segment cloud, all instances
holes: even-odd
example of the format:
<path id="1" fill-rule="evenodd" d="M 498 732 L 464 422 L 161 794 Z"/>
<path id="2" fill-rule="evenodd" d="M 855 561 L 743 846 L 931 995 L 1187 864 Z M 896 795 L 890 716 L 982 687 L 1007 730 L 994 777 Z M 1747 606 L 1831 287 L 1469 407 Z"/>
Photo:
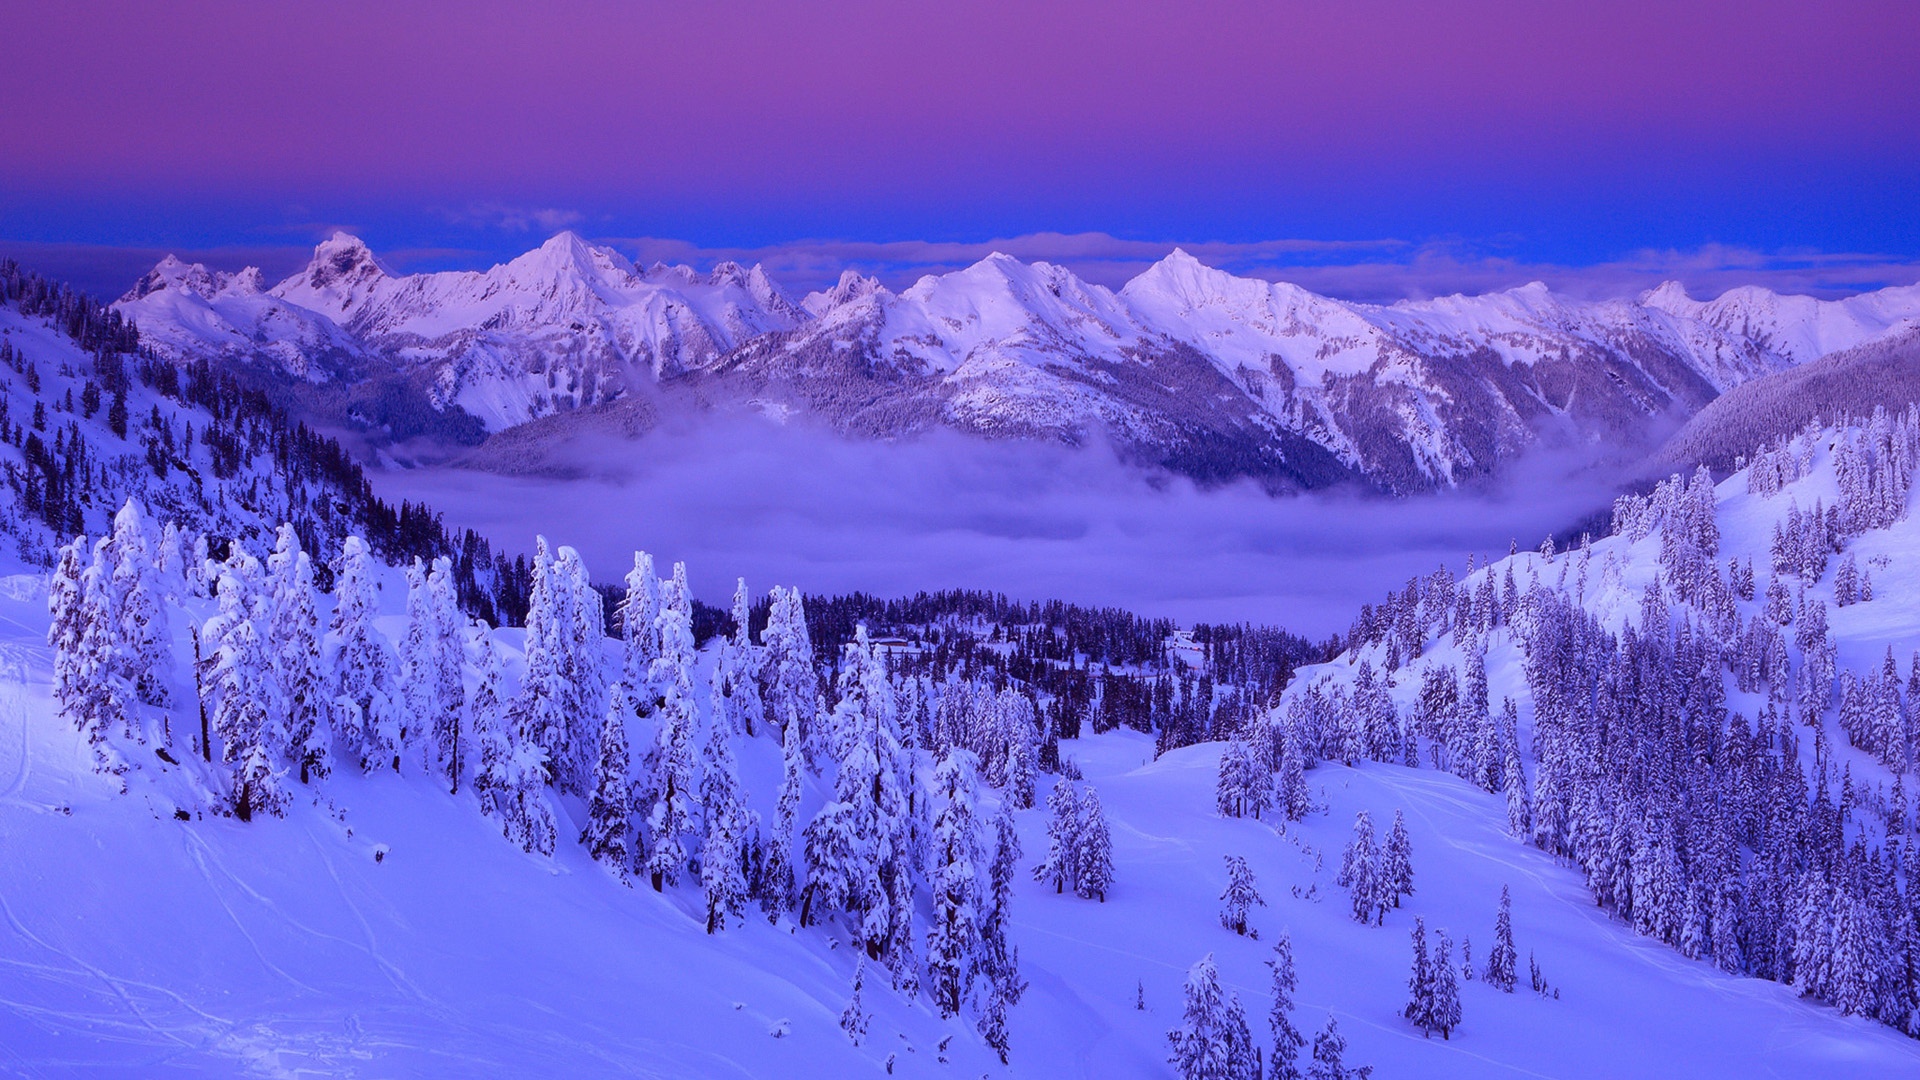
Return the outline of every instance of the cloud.
<path id="1" fill-rule="evenodd" d="M 578 211 L 560 208 L 520 206 L 496 202 L 475 202 L 459 208 L 441 208 L 434 212 L 449 223 L 460 227 L 489 229 L 513 233 L 535 232 L 546 235 L 583 224 L 587 220 L 586 215 Z"/>
<path id="2" fill-rule="evenodd" d="M 1377 602 L 1388 588 L 1445 563 L 1460 570 L 1467 553 L 1504 556 L 1512 539 L 1527 547 L 1607 503 L 1611 491 L 1594 479 L 1570 480 L 1562 462 L 1541 461 L 1485 491 L 1401 500 L 1330 494 L 1275 499 L 1246 484 L 1211 490 L 1121 465 L 1106 448 L 984 441 L 944 432 L 900 442 L 854 442 L 808 428 L 708 416 L 697 429 L 657 431 L 636 442 L 581 436 L 558 452 L 585 473 L 569 480 L 505 476 L 440 467 L 370 474 L 384 498 L 426 500 L 458 527 L 473 527 L 508 551 L 529 552 L 536 532 L 579 549 L 598 580 L 618 582 L 637 547 L 688 564 L 696 594 L 723 603 L 741 574 L 760 592 L 779 582 L 822 594 L 861 590 L 885 596 L 950 587 L 996 590 L 1023 599 L 1059 598 L 1193 621 L 1253 621 L 1320 635 L 1346 628 L 1362 602 Z"/>

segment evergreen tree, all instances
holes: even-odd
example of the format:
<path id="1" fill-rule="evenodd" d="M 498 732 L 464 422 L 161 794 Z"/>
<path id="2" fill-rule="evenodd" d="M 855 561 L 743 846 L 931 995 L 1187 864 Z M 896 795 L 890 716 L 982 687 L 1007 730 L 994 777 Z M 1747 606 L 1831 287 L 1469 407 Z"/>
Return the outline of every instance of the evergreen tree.
<path id="1" fill-rule="evenodd" d="M 652 556 L 644 551 L 635 551 L 633 568 L 625 578 L 625 596 L 617 611 L 623 644 L 622 679 L 641 714 L 651 714 L 656 707 L 656 695 L 650 681 L 654 662 L 660 654 L 659 619 L 661 584 L 655 572 Z"/>
<path id="2" fill-rule="evenodd" d="M 801 597 L 798 590 L 777 587 L 772 590 L 769 623 L 763 635 L 763 683 L 766 687 L 765 704 L 768 715 L 784 729 L 797 724 L 802 735 L 801 745 L 810 768 L 816 765 L 821 738 L 816 732 L 816 718 L 820 710 L 818 678 L 815 673 L 813 652 Z"/>
<path id="3" fill-rule="evenodd" d="M 1305 764 L 1298 737 L 1290 723 L 1280 728 L 1280 757 L 1275 779 L 1274 805 L 1287 821 L 1301 821 L 1313 808 L 1305 774 Z"/>
<path id="4" fill-rule="evenodd" d="M 1272 784 L 1267 769 L 1236 731 L 1222 754 L 1216 790 L 1217 806 L 1222 815 L 1232 817 L 1250 816 L 1258 819 L 1270 803 Z"/>
<path id="5" fill-rule="evenodd" d="M 1269 1021 L 1272 1037 L 1272 1047 L 1267 1064 L 1269 1080 L 1303 1080 L 1297 1059 L 1305 1039 L 1294 1025 L 1292 1017 L 1294 1007 L 1293 996 L 1297 988 L 1290 933 L 1283 932 L 1275 943 L 1274 954 L 1267 962 L 1272 972 L 1272 1004 Z"/>
<path id="6" fill-rule="evenodd" d="M 1227 1001 L 1222 992 L 1212 954 L 1208 954 L 1189 969 L 1186 986 L 1182 1026 L 1167 1032 L 1171 1050 L 1169 1061 L 1182 1080 L 1229 1080 L 1245 1074 L 1236 1073 Z"/>
<path id="7" fill-rule="evenodd" d="M 1379 882 L 1382 905 L 1389 896 L 1394 907 L 1399 907 L 1401 896 L 1410 896 L 1413 891 L 1410 857 L 1410 840 L 1406 830 L 1403 812 L 1396 808 L 1393 823 L 1380 865 Z"/>
<path id="8" fill-rule="evenodd" d="M 1007 940 L 1013 880 L 1021 853 L 1021 848 L 1010 806 L 1004 802 L 993 820 L 993 849 L 988 872 L 988 889 L 983 917 L 980 924 L 982 968 L 1010 1005 L 1016 1003 L 1026 987 L 1018 972 L 1018 949 Z"/>
<path id="9" fill-rule="evenodd" d="M 82 730 L 87 732 L 96 755 L 96 767 L 104 771 L 119 771 L 124 767 L 117 753 L 105 739 L 110 732 L 132 739 L 136 696 L 117 657 L 122 646 L 121 619 L 112 582 L 113 557 L 110 538 L 104 537 L 94 543 L 89 564 L 79 577 L 82 601 L 81 640 L 77 649 L 83 668 L 84 703 L 80 714 L 87 718 Z"/>
<path id="10" fill-rule="evenodd" d="M 1516 983 L 1516 967 L 1517 957 L 1512 934 L 1510 893 L 1507 886 L 1503 885 L 1494 934 L 1494 944 L 1489 954 L 1483 980 L 1507 993 L 1512 993 Z"/>
<path id="11" fill-rule="evenodd" d="M 207 671 L 203 679 L 213 698 L 211 717 L 214 730 L 222 742 L 222 761 L 242 766 L 235 775 L 230 808 L 240 820 L 250 820 L 256 812 L 282 816 L 289 800 L 271 763 L 278 757 L 284 732 L 275 720 L 274 688 L 264 638 L 260 631 L 263 605 L 256 605 L 245 563 L 250 559 L 237 546 L 219 583 L 220 612 L 204 627 Z"/>
<path id="12" fill-rule="evenodd" d="M 1078 892 L 1077 850 L 1081 825 L 1080 801 L 1072 784 L 1064 779 L 1056 783 L 1046 802 L 1050 813 L 1048 828 L 1048 851 L 1046 859 L 1033 868 L 1036 881 L 1053 884 L 1057 894 L 1072 888 Z"/>
<path id="13" fill-rule="evenodd" d="M 1075 848 L 1074 861 L 1077 874 L 1076 895 L 1104 902 L 1112 886 L 1114 877 L 1110 829 L 1096 790 L 1088 784 L 1080 799 L 1080 823 Z"/>
<path id="14" fill-rule="evenodd" d="M 839 1025 L 857 1048 L 866 1035 L 870 1019 L 862 1000 L 863 987 L 867 962 L 863 953 L 857 958 L 850 1000 L 839 1020 Z"/>
<path id="15" fill-rule="evenodd" d="M 631 767 L 626 726 L 630 708 L 623 684 L 615 683 L 611 690 L 601 735 L 593 789 L 588 806 L 588 820 L 580 839 L 590 856 L 614 873 L 622 882 L 626 882 L 633 863 L 631 846 L 632 826 Z"/>
<path id="16" fill-rule="evenodd" d="M 1428 996 L 1431 1006 L 1431 1021 L 1443 1033 L 1443 1039 L 1450 1039 L 1450 1033 L 1460 1023 L 1461 1013 L 1457 973 L 1451 959 L 1451 940 L 1444 930 L 1438 932 L 1436 952 L 1429 967 L 1431 986 Z"/>
<path id="17" fill-rule="evenodd" d="M 774 823 L 764 859 L 762 906 L 771 919 L 792 909 L 796 891 L 793 863 L 793 851 L 799 807 L 803 792 L 805 764 L 801 730 L 797 724 L 782 728 L 782 777 L 776 801 Z"/>
<path id="18" fill-rule="evenodd" d="M 465 652 L 466 620 L 459 607 L 454 568 L 451 560 L 443 556 L 434 560 L 426 581 L 432 621 L 436 712 L 427 731 L 435 757 L 434 764 L 448 779 L 450 793 L 457 793 L 467 754 L 468 703 L 465 688 Z"/>
<path id="19" fill-rule="evenodd" d="M 661 649 L 652 666 L 649 681 L 660 696 L 656 742 L 648 761 L 649 773 L 644 789 L 648 804 L 648 845 L 646 868 L 655 891 L 676 883 L 690 860 L 689 842 L 693 837 L 693 771 L 691 741 L 697 719 L 692 680 L 694 650 L 690 599 L 685 592 L 684 564 L 677 564 L 674 576 L 666 585 L 657 624 Z"/>
<path id="20" fill-rule="evenodd" d="M 350 535 L 343 544 L 335 579 L 336 602 L 326 646 L 332 658 L 335 731 L 368 772 L 394 758 L 398 741 L 397 704 L 391 656 L 373 622 L 378 614 L 372 555 L 364 541 Z"/>
<path id="21" fill-rule="evenodd" d="M 949 751 L 934 773 L 934 787 L 942 803 L 934 821 L 934 859 L 930 870 L 934 912 L 927 942 L 927 963 L 933 999 L 943 1017 L 957 1014 L 968 996 L 976 969 L 980 946 L 978 862 L 979 843 L 975 821 L 975 757 L 970 751 L 957 747 Z"/>
<path id="22" fill-rule="evenodd" d="M 440 697 L 441 683 L 438 675 L 440 642 L 424 562 L 417 557 L 404 570 L 407 587 L 405 627 L 398 644 L 399 687 L 401 691 L 400 732 L 399 746 L 403 749 L 420 748 L 430 768 L 435 756 L 427 737 L 436 717 L 443 711 Z"/>
<path id="23" fill-rule="evenodd" d="M 1312 1060 L 1306 1075 L 1308 1080 L 1369 1080 L 1373 1066 L 1349 1068 L 1344 1065 L 1343 1058 L 1347 1046 L 1346 1041 L 1338 1032 L 1336 1019 L 1330 1013 L 1325 1027 L 1315 1036 L 1312 1052 Z M 1512 580 L 1510 575 L 1507 583 L 1511 588 Z"/>
<path id="24" fill-rule="evenodd" d="M 708 933 L 724 928 L 728 919 L 741 919 L 748 893 L 748 854 L 752 849 L 758 818 L 746 807 L 724 711 L 722 676 L 717 669 L 713 681 L 714 709 L 710 711 L 708 737 L 702 751 L 701 803 L 706 817 L 706 831 L 701 850 L 701 878 L 707 910 Z"/>
<path id="25" fill-rule="evenodd" d="M 1370 815 L 1364 810 L 1356 814 L 1353 837 L 1343 854 L 1341 869 L 1336 879 L 1336 883 L 1351 889 L 1351 912 L 1354 919 L 1365 924 L 1383 916 L 1385 890 L 1380 880 L 1380 874 Z"/>
<path id="26" fill-rule="evenodd" d="M 92 628 L 94 617 L 87 600 L 81 554 L 87 543 L 83 536 L 62 547 L 49 583 L 48 603 L 51 620 L 46 639 L 53 650 L 53 697 L 57 713 L 86 736 L 95 758 L 95 771 L 115 771 L 118 759 L 107 740 L 107 729 L 94 705 L 102 676 L 103 659 L 94 651 L 101 638 Z"/>
<path id="27" fill-rule="evenodd" d="M 140 701 L 161 706 L 169 704 L 167 687 L 173 664 L 171 640 L 164 601 L 165 591 L 159 582 L 147 524 L 138 503 L 130 497 L 114 517 L 110 540 L 112 605 L 117 617 L 114 629 L 114 665 Z"/>
<path id="28" fill-rule="evenodd" d="M 328 775 L 331 738 L 328 710 L 323 706 L 324 669 L 312 565 L 291 524 L 283 524 L 278 531 L 275 550 L 267 562 L 270 592 L 268 642 L 273 674 L 288 733 L 286 752 L 298 768 L 301 783 Z"/>
<path id="29" fill-rule="evenodd" d="M 1010 1040 L 1006 1024 L 1006 1013 L 1011 1003 L 1005 990 L 997 981 L 989 984 L 989 989 L 976 1023 L 976 1028 L 985 1043 L 997 1053 L 1003 1065 L 1009 1061 Z"/>
<path id="30" fill-rule="evenodd" d="M 718 657 L 719 686 L 728 724 L 731 730 L 752 737 L 764 722 L 764 704 L 756 672 L 758 664 L 749 631 L 750 603 L 745 578 L 738 580 L 732 611 L 736 631 L 731 637 L 723 640 Z"/>
<path id="31" fill-rule="evenodd" d="M 1265 906 L 1265 900 L 1258 894 L 1253 875 L 1244 857 L 1229 855 L 1225 857 L 1229 880 L 1227 886 L 1221 897 L 1223 904 L 1220 919 L 1223 926 L 1242 936 L 1251 933 L 1247 919 L 1252 906 Z"/>
<path id="32" fill-rule="evenodd" d="M 1427 934 L 1423 918 L 1416 916 L 1411 935 L 1413 954 L 1411 974 L 1408 981 L 1409 999 L 1402 1014 L 1427 1035 L 1438 1025 L 1433 997 L 1434 979 L 1428 948 Z"/>

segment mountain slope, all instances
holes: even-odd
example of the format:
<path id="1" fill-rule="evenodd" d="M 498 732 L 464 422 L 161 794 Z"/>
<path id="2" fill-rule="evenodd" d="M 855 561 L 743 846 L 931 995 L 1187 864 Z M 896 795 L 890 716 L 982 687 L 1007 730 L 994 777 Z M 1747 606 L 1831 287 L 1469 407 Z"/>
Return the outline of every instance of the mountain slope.
<path id="1" fill-rule="evenodd" d="M 1731 470 L 1739 456 L 1799 431 L 1812 421 L 1871 413 L 1876 406 L 1898 411 L 1920 400 L 1920 325 L 1896 330 L 1868 343 L 1846 348 L 1800 366 L 1743 384 L 1701 409 L 1653 458 L 1649 468 L 1655 475 L 1704 463 L 1717 471 Z"/>
<path id="2" fill-rule="evenodd" d="M 1452 486 L 1483 475 L 1544 440 L 1588 453 L 1645 453 L 1671 426 L 1738 384 L 1892 333 L 1920 317 L 1920 286 L 1828 302 L 1747 289 L 1697 303 L 1671 283 L 1634 300 L 1577 303 L 1540 286 L 1384 306 L 1343 303 L 1288 285 L 1231 277 L 1177 250 L 1116 292 L 1084 282 L 1064 268 L 997 255 L 895 293 L 850 271 L 831 289 L 793 303 L 761 271 L 724 263 L 706 276 L 684 267 L 636 269 L 619 253 L 564 232 L 534 251 L 486 271 L 394 275 L 358 240 L 340 233 L 319 246 L 309 267 L 260 295 L 254 275 L 226 281 L 199 269 L 164 263 L 120 303 L 177 356 L 199 353 L 238 359 L 270 354 L 302 378 L 363 354 L 416 388 L 435 409 L 472 413 L 490 432 L 651 391 L 781 416 L 798 409 L 850 434 L 891 439 L 936 424 L 987 436 L 1114 442 L 1128 456 L 1211 481 L 1253 475 L 1276 487 L 1321 487 L 1355 478 L 1396 493 Z M 335 348 L 321 322 L 345 336 L 340 359 L 300 367 L 286 352 Z"/>
<path id="3" fill-rule="evenodd" d="M 1616 502 L 1612 534 L 1573 551 L 1516 554 L 1458 578 L 1443 571 L 1362 610 L 1343 655 L 1325 666 L 1301 669 L 1262 733 L 1286 757 L 1388 760 L 1451 772 L 1505 801 L 1509 844 L 1553 853 L 1583 877 L 1589 902 L 1647 938 L 1711 968 L 1793 986 L 1798 994 L 1911 1035 L 1920 1031 L 1920 987 L 1913 982 L 1915 887 L 1903 866 L 1913 830 L 1905 784 L 1915 770 L 1920 691 L 1920 521 L 1911 516 L 1920 414 L 1913 409 L 1807 428 L 1770 445 L 1748 447 L 1748 465 L 1716 485 L 1704 470 Z"/>
<path id="4" fill-rule="evenodd" d="M 856 964 L 838 926 L 772 927 L 757 915 L 714 936 L 703 931 L 697 886 L 655 892 L 618 883 L 566 835 L 553 859 L 521 853 L 464 793 L 452 797 L 431 777 L 341 768 L 320 787 L 303 788 L 285 819 L 175 818 L 181 775 L 146 752 L 127 784 L 90 772 L 86 741 L 49 714 L 43 578 L 0 577 L 0 624 L 16 678 L 0 694 L 0 836 L 11 856 L 0 868 L 0 963 L 12 973 L 0 998 L 0 1040 L 10 1066 L 33 1076 L 532 1074 L 777 1077 L 926 1076 L 1167 1077 L 1165 1032 L 1180 1023 L 1180 988 L 1189 964 L 1210 953 L 1264 1042 L 1272 941 L 1290 931 L 1300 976 L 1295 1023 L 1311 1036 L 1333 1014 L 1350 1043 L 1347 1059 L 1395 1076 L 1738 1077 L 1758 1074 L 1903 1076 L 1920 1064 L 1920 1047 L 1890 1032 L 1799 999 L 1790 988 L 1724 974 L 1646 943 L 1587 901 L 1578 873 L 1506 838 L 1500 801 L 1443 772 L 1329 765 L 1311 773 L 1318 812 L 1285 827 L 1218 815 L 1212 794 L 1222 744 L 1192 746 L 1155 759 L 1150 737 L 1123 730 L 1064 743 L 1112 820 L 1117 880 L 1105 904 L 1052 892 L 1026 872 L 1047 851 L 1044 808 L 1015 814 L 1026 854 L 1015 880 L 1013 939 L 1029 989 L 1011 1013 L 1011 1061 L 1001 1066 L 970 1029 L 892 991 L 872 964 L 863 993 L 870 1027 L 857 1048 L 838 1027 Z M 1515 939 L 1563 993 L 1559 999 L 1463 983 L 1464 1024 L 1447 1041 L 1425 1038 L 1401 1018 L 1413 916 L 1488 944 L 1501 887 L 1512 889 Z M 1353 923 L 1333 877 L 1350 822 L 1358 810 L 1407 813 L 1417 891 L 1380 928 Z M 1258 941 L 1224 930 L 1217 918 L 1226 854 L 1247 857 L 1266 902 L 1252 914 Z M 770 811 L 780 751 L 764 736 L 737 747 L 755 806 Z M 399 637 L 399 589 L 388 588 L 384 627 Z M 563 829 L 579 829 L 580 804 L 556 798 Z M 517 631 L 500 638 L 518 668 Z"/>

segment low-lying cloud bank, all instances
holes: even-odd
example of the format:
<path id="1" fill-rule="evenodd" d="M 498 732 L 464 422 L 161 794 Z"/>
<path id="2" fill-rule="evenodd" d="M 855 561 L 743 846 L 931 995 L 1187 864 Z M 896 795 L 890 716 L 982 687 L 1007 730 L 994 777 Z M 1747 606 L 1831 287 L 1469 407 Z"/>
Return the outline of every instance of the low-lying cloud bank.
<path id="1" fill-rule="evenodd" d="M 1536 462 L 1483 492 L 1445 494 L 1398 501 L 1342 493 L 1273 499 L 1248 484 L 1212 490 L 1119 465 L 1109 451 L 1017 442 L 986 442 L 943 432 L 899 443 L 855 442 L 798 427 L 729 420 L 637 440 L 578 441 L 561 452 L 579 474 L 569 479 L 509 476 L 445 467 L 376 472 L 373 483 L 387 498 L 423 500 L 443 511 L 451 525 L 474 528 L 507 551 L 529 551 L 536 533 L 579 549 L 598 580 L 618 581 L 637 547 L 687 564 L 696 595 L 722 603 L 739 575 L 758 593 L 778 582 L 821 594 L 859 590 L 884 596 L 951 587 L 990 589 L 1023 599 L 1059 598 L 1193 621 L 1254 621 L 1318 636 L 1347 627 L 1360 604 L 1444 563 L 1460 570 L 1467 554 L 1504 556 L 1512 539 L 1527 547 L 1605 503 L 1608 494 L 1594 481 L 1572 482 L 1555 462 Z"/>

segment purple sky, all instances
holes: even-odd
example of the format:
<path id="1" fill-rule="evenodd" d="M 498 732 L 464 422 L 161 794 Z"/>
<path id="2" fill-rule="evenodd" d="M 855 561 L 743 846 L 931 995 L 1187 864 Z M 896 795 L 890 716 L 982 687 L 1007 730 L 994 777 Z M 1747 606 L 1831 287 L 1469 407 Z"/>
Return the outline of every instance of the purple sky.
<path id="1" fill-rule="evenodd" d="M 1465 267 L 1585 267 L 1647 261 L 1837 260 L 1910 281 L 1920 249 L 1920 7 L 1910 2 L 1575 3 L 1375 0 L 1229 3 L 765 3 L 264 3 L 217 0 L 186 5 L 70 1 L 9 11 L 0 51 L 11 98 L 0 122 L 0 242 L 55 246 L 289 254 L 332 225 L 352 226 L 404 265 L 464 265 L 514 253 L 561 225 L 606 238 L 669 238 L 691 250 L 784 248 L 799 240 L 976 242 L 1045 232 L 1102 234 L 1140 243 L 1312 241 L 1262 265 L 1409 267 L 1436 254 Z"/>

